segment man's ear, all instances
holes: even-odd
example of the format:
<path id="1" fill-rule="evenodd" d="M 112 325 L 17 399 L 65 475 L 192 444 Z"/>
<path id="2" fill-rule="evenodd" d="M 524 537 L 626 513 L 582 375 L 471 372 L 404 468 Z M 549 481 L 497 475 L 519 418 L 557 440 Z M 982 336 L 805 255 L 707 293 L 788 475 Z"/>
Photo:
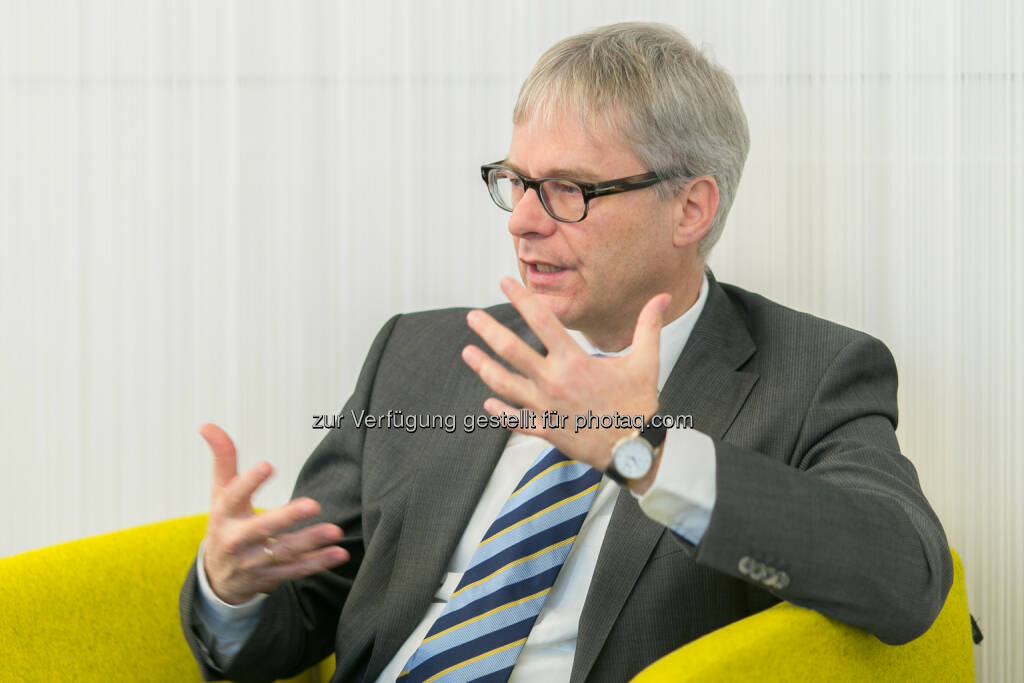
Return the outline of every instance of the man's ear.
<path id="1" fill-rule="evenodd" d="M 677 194 L 675 199 L 678 203 L 677 220 L 673 236 L 673 245 L 681 248 L 699 242 L 709 230 L 717 211 L 719 199 L 719 194 L 716 181 L 711 176 L 702 176 L 693 179 Z"/>

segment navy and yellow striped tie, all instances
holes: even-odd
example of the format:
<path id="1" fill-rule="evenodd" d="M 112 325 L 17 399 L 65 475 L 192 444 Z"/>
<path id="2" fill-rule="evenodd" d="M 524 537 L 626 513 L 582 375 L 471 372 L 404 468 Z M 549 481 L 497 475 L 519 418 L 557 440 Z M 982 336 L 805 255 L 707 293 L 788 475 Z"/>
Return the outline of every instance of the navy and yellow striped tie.
<path id="1" fill-rule="evenodd" d="M 597 470 L 568 458 L 552 446 L 542 453 L 520 481 L 479 544 L 457 588 L 400 675 L 400 683 L 418 683 L 430 681 L 506 681 L 593 502 L 602 476 Z"/>

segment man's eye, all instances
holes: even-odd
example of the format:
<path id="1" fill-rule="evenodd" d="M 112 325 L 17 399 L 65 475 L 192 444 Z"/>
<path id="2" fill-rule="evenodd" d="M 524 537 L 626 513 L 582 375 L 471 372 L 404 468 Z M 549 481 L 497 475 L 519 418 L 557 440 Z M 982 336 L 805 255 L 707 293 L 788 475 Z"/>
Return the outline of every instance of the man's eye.
<path id="1" fill-rule="evenodd" d="M 557 183 L 555 187 L 555 191 L 560 194 L 566 196 L 574 196 L 580 194 L 580 188 L 574 184 L 568 183 Z"/>

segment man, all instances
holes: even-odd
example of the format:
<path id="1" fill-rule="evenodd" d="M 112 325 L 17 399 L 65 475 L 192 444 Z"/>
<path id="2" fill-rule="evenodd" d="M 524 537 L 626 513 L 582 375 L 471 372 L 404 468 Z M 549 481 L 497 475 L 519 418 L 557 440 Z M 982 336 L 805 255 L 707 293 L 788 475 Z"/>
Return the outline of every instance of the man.
<path id="1" fill-rule="evenodd" d="M 464 430 L 390 429 L 345 424 L 320 443 L 299 475 L 292 503 L 254 516 L 249 498 L 271 471 L 265 462 L 238 476 L 230 438 L 211 424 L 201 430 L 216 455 L 213 503 L 207 536 L 181 593 L 182 626 L 205 675 L 258 681 L 291 675 L 335 651 L 338 680 L 627 680 L 655 659 L 703 634 L 785 599 L 866 629 L 887 643 L 903 643 L 925 632 L 943 603 L 953 575 L 943 531 L 896 442 L 896 374 L 891 356 L 879 341 L 717 282 L 704 266 L 736 191 L 749 143 L 745 120 L 732 80 L 669 27 L 622 23 L 565 39 L 543 55 L 520 92 L 508 156 L 481 169 L 495 203 L 507 210 L 523 286 L 509 279 L 500 284 L 512 305 L 395 316 L 377 336 L 343 415 L 457 415 Z M 692 416 L 692 429 L 658 428 L 660 416 Z M 480 407 L 515 433 L 479 425 Z"/>

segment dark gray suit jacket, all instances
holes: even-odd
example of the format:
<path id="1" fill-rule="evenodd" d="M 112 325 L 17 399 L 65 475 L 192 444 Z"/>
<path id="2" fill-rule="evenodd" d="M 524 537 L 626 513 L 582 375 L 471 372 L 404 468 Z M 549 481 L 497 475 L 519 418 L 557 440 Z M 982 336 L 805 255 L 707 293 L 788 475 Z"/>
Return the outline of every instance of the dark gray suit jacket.
<path id="1" fill-rule="evenodd" d="M 952 580 L 951 562 L 942 527 L 921 492 L 913 465 L 900 454 L 894 432 L 897 416 L 895 365 L 885 345 L 867 335 L 791 310 L 712 278 L 707 304 L 659 398 L 663 414 L 692 414 L 695 428 L 713 437 L 716 451 L 717 498 L 708 529 L 697 547 L 646 517 L 628 491 L 618 496 L 581 617 L 572 681 L 624 681 L 661 656 L 706 633 L 785 599 L 870 631 L 887 643 L 902 643 L 924 632 L 940 609 Z M 465 309 L 397 315 L 378 333 L 345 412 L 459 415 L 457 432 L 355 429 L 351 423 L 329 433 L 304 465 L 294 492 L 320 501 L 324 519 L 341 525 L 354 560 L 332 571 L 283 585 L 269 596 L 260 625 L 226 672 L 215 669 L 191 605 L 196 591 L 194 567 L 184 583 L 180 603 L 184 632 L 205 676 L 257 681 L 292 675 L 335 651 L 338 665 L 335 681 L 373 681 L 418 623 L 445 574 L 445 568 L 509 435 L 502 430 L 462 431 L 463 415 L 483 414 L 481 403 L 490 393 L 461 359 L 460 350 L 470 342 L 486 348 L 465 324 Z M 537 348 L 539 343 L 512 308 L 502 304 L 489 312 Z M 768 567 L 787 575 L 788 586 L 776 581 L 750 567 Z"/>

